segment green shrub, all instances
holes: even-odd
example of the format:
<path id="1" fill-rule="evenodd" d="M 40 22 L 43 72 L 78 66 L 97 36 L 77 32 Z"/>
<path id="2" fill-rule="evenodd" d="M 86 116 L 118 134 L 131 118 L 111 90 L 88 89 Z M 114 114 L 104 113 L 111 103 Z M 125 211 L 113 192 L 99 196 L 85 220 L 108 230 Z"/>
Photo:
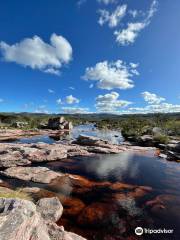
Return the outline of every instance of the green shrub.
<path id="1" fill-rule="evenodd" d="M 167 144 L 169 140 L 169 137 L 167 135 L 157 134 L 159 135 L 155 135 L 153 139 L 155 140 L 153 141 L 155 141 L 162 144 Z"/>
<path id="2" fill-rule="evenodd" d="M 164 126 L 165 129 L 168 135 L 172 135 L 173 137 L 173 135 L 180 136 L 180 120 L 175 120 L 177 121 L 173 120 L 169 120 Z"/>

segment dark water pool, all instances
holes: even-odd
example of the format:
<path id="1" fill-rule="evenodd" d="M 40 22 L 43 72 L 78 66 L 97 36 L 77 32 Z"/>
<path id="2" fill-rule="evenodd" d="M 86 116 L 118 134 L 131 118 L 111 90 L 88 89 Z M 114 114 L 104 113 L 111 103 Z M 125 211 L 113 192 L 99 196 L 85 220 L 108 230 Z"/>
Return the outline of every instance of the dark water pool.
<path id="1" fill-rule="evenodd" d="M 86 219 L 81 210 L 77 215 L 74 215 L 74 207 L 70 213 L 68 204 L 68 208 L 65 202 L 65 212 L 59 224 L 63 224 L 68 230 L 76 232 L 90 239 L 98 240 L 145 239 L 159 240 L 160 239 L 170 240 L 172 239 L 179 240 L 180 232 L 180 164 L 173 162 L 169 162 L 154 156 L 154 153 L 150 152 L 145 154 L 124 153 L 115 155 L 99 155 L 91 157 L 78 157 L 71 159 L 65 159 L 61 161 L 43 164 L 42 165 L 59 172 L 69 173 L 81 176 L 88 180 L 96 183 L 98 187 L 89 187 L 87 183 L 81 186 L 68 181 L 64 183 L 62 191 L 62 183 L 56 182 L 48 185 L 32 183 L 27 183 L 20 181 L 9 179 L 9 183 L 15 186 L 28 186 L 39 187 L 58 194 L 65 194 L 67 198 L 71 198 L 71 204 L 76 204 L 76 208 L 81 207 L 82 203 L 87 207 L 97 206 L 92 210 L 87 212 L 87 214 L 94 214 L 98 216 L 99 212 L 111 211 L 104 217 L 108 219 L 113 210 L 113 218 L 111 215 L 111 223 L 107 223 L 107 226 L 97 224 L 83 225 L 82 220 Z M 130 190 L 121 190 L 109 188 L 109 182 L 111 187 L 113 184 L 124 183 L 134 186 L 145 186 L 153 189 L 140 198 L 133 194 L 123 200 L 115 197 L 124 194 Z M 174 234 L 161 234 L 145 235 L 138 238 L 134 233 L 134 228 L 138 226 L 154 229 L 165 228 L 174 230 Z M 147 203 L 156 198 L 158 198 L 159 203 L 150 207 Z M 117 228 L 117 224 L 122 224 L 122 218 L 126 225 L 126 232 L 124 233 L 121 227 Z M 126 214 L 114 207 L 118 203 L 126 209 Z M 82 215 L 84 218 L 78 217 Z M 90 215 L 90 219 L 94 218 Z"/>
<path id="2" fill-rule="evenodd" d="M 95 157 L 75 158 L 73 161 L 48 163 L 47 166 L 53 170 L 80 175 L 97 182 L 101 182 L 119 183 L 117 182 L 141 186 L 141 185 L 150 187 L 153 189 L 150 193 L 139 199 L 133 198 L 128 198 L 123 203 L 130 212 L 141 212 L 140 216 L 133 218 L 129 218 L 129 221 L 135 221 L 135 225 L 138 226 L 138 223 L 147 228 L 160 228 L 173 229 L 175 234 L 171 235 L 164 234 L 158 235 L 146 236 L 142 239 L 175 239 L 179 240 L 180 234 L 180 164 L 173 162 L 168 162 L 157 157 L 150 151 L 149 154 L 145 155 L 126 153 L 115 155 L 99 155 Z M 102 203 L 113 199 L 109 203 L 113 204 L 114 201 L 112 192 L 105 188 L 105 189 L 94 190 L 81 198 L 89 204 L 96 202 Z M 160 196 L 160 201 L 166 207 L 162 208 L 155 207 L 150 210 L 146 206 L 146 202 L 153 199 Z M 113 239 L 119 239 L 117 232 L 116 235 Z M 94 239 L 100 239 L 102 238 L 96 238 L 96 233 Z M 130 232 L 132 229 L 132 225 L 129 230 Z M 106 239 L 105 236 L 101 239 Z M 112 229 L 108 231 L 112 232 Z"/>

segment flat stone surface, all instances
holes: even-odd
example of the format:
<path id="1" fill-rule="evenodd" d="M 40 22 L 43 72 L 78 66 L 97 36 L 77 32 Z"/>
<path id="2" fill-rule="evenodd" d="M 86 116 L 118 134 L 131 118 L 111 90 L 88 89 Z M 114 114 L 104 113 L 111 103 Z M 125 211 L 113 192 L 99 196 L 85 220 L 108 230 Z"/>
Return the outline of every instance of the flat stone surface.
<path id="1" fill-rule="evenodd" d="M 20 166 L 27 165 L 32 164 L 30 163 L 32 162 L 27 159 L 23 159 L 23 158 L 22 154 L 18 151 L 7 151 L 9 152 L 0 153 L 0 167 L 4 167 L 4 168 L 16 166 Z"/>
<path id="2" fill-rule="evenodd" d="M 48 144 L 44 143 L 30 144 L 26 144 L 0 143 L 0 168 L 5 168 L 19 166 L 25 166 L 29 165 L 34 162 L 45 162 L 58 161 L 65 158 L 69 157 L 78 156 L 86 156 L 99 153 L 106 154 L 111 154 L 120 153 L 126 151 L 133 151 L 135 152 L 140 151 L 140 152 L 144 151 L 155 150 L 155 148 L 147 147 L 143 147 L 127 145 L 116 145 L 100 140 L 100 141 L 95 138 L 88 137 L 88 141 L 92 140 L 94 145 L 81 145 L 70 143 L 66 143 Z"/>
<path id="3" fill-rule="evenodd" d="M 51 170 L 45 167 L 12 167 L 5 170 L 6 171 L 1 171 L 1 174 L 7 177 L 15 178 L 26 181 L 31 181 L 41 183 L 49 183 L 54 179 L 58 177 L 64 176 L 64 174 L 58 173 Z"/>

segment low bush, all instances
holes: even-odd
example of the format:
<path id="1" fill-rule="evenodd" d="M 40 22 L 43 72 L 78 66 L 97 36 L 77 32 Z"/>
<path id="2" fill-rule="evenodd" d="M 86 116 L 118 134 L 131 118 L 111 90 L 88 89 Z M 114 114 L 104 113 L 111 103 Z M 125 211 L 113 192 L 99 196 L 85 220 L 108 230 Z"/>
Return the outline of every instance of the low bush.
<path id="1" fill-rule="evenodd" d="M 160 134 L 156 135 L 153 137 L 154 141 L 155 141 L 162 144 L 167 144 L 169 140 L 169 137 L 166 135 L 165 135 Z"/>

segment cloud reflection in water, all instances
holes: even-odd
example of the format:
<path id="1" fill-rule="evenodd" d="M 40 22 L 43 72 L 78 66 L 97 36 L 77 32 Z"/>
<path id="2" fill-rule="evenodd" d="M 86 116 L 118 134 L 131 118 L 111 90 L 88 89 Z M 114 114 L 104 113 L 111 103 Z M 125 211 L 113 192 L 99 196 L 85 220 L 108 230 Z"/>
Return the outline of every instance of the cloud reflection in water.
<path id="1" fill-rule="evenodd" d="M 128 175 L 130 178 L 134 178 L 138 175 L 139 171 L 138 165 L 139 166 L 138 162 L 134 161 L 134 154 L 129 152 L 130 153 L 124 153 L 112 155 L 99 155 L 95 157 L 90 159 L 89 161 L 85 161 L 85 168 L 87 172 L 91 172 L 97 175 L 97 177 L 101 179 L 105 179 L 112 178 L 117 181 L 122 181 L 124 177 Z"/>

